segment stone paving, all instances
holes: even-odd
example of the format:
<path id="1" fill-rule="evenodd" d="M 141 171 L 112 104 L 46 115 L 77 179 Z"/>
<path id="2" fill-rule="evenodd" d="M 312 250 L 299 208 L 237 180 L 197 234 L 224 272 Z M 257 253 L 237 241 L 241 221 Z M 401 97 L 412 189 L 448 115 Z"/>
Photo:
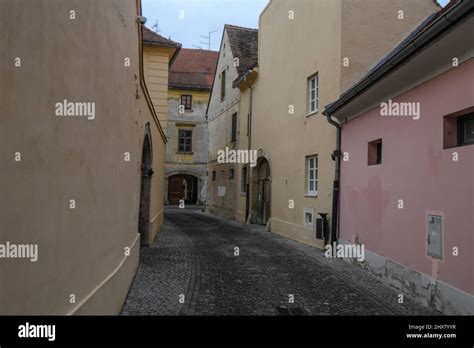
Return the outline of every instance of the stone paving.
<path id="1" fill-rule="evenodd" d="M 400 292 L 382 283 L 374 276 L 358 267 L 339 259 L 326 258 L 321 251 L 270 232 L 265 232 L 262 226 L 244 225 L 192 209 L 166 209 L 165 223 L 154 244 L 142 249 L 139 268 L 122 311 L 122 315 L 433 315 L 438 313 L 417 303 L 404 293 L 404 304 L 398 304 L 398 296 Z M 234 256 L 235 247 L 239 247 L 239 256 Z M 290 297 L 294 298 L 294 303 L 290 303 Z"/>

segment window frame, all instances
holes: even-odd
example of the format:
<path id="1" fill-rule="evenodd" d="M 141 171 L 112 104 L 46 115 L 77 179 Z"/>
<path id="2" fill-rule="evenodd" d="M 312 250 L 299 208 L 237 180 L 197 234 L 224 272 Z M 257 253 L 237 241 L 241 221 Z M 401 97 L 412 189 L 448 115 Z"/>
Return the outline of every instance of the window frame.
<path id="1" fill-rule="evenodd" d="M 192 153 L 193 149 L 193 130 L 191 129 L 178 129 L 178 153 Z M 181 132 L 190 132 L 190 136 L 182 137 L 181 134 Z M 184 148 L 182 150 L 181 145 L 181 139 L 184 138 L 185 141 L 183 145 L 184 145 Z M 189 150 L 186 150 L 187 147 L 186 140 L 189 140 Z"/>
<path id="2" fill-rule="evenodd" d="M 247 166 L 243 166 L 241 170 L 241 176 L 242 174 L 241 183 L 241 193 L 243 194 L 247 194 Z"/>
<path id="3" fill-rule="evenodd" d="M 316 73 L 307 78 L 307 82 L 308 104 L 308 113 L 309 115 L 317 113 L 319 110 L 319 73 Z M 314 89 L 315 95 L 314 99 L 311 98 L 311 94 Z M 314 79 L 315 83 L 315 84 L 314 88 L 312 88 L 311 84 Z M 312 109 L 312 103 L 314 100 L 315 107 L 316 108 Z"/>
<path id="4" fill-rule="evenodd" d="M 231 115 L 231 142 L 233 143 L 237 141 L 237 114 L 236 112 Z"/>
<path id="5" fill-rule="evenodd" d="M 220 91 L 221 97 L 221 101 L 224 101 L 226 96 L 226 89 L 225 85 L 226 81 L 226 72 L 225 68 L 224 69 L 221 73 L 221 93 Z"/>
<path id="6" fill-rule="evenodd" d="M 465 136 L 465 126 L 466 128 L 468 122 L 474 122 L 474 112 L 457 117 L 456 122 L 457 120 L 457 131 L 458 139 L 457 143 L 458 147 L 462 146 L 473 145 L 474 143 L 474 139 L 470 141 L 466 141 Z"/>
<path id="7" fill-rule="evenodd" d="M 312 155 L 306 157 L 306 173 L 307 177 L 306 180 L 306 188 L 307 196 L 316 197 L 318 194 L 318 187 L 319 177 L 318 179 L 319 170 L 318 155 Z M 311 160 L 314 160 L 314 167 L 310 167 Z M 314 172 L 313 179 L 311 179 L 311 174 L 312 170 Z M 313 190 L 311 190 L 311 183 L 313 183 Z"/>
<path id="8" fill-rule="evenodd" d="M 383 161 L 383 139 L 379 138 L 368 143 L 368 155 L 367 160 L 368 166 L 382 165 Z"/>
<path id="9" fill-rule="evenodd" d="M 181 97 L 181 105 L 183 105 L 185 110 L 192 110 L 192 95 L 188 94 L 182 94 Z M 188 99 L 184 101 L 184 104 L 183 102 L 183 98 Z M 188 102 L 186 101 L 189 101 L 189 105 L 188 107 Z"/>

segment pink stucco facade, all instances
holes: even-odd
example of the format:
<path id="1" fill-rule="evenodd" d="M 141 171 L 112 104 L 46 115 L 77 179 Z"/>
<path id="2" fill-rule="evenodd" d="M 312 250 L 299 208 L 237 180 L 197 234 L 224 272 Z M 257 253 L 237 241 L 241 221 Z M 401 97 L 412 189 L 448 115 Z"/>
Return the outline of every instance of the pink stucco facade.
<path id="1" fill-rule="evenodd" d="M 357 236 L 367 250 L 414 270 L 433 277 L 469 294 L 474 294 L 474 145 L 443 149 L 443 116 L 474 106 L 474 58 L 392 99 L 397 102 L 421 102 L 421 116 L 418 121 L 408 117 L 381 117 L 379 106 L 350 121 L 342 127 L 342 152 L 348 152 L 349 159 L 341 163 L 340 223 L 340 239 L 351 241 Z M 438 260 L 427 255 L 426 214 L 435 211 L 444 217 L 443 230 L 443 260 Z M 368 142 L 382 138 L 382 164 L 369 166 L 367 162 Z M 459 248 L 459 256 L 453 256 L 453 247 Z M 453 161 L 453 152 L 458 152 L 458 161 Z M 399 200 L 403 200 L 403 208 L 399 210 Z"/>

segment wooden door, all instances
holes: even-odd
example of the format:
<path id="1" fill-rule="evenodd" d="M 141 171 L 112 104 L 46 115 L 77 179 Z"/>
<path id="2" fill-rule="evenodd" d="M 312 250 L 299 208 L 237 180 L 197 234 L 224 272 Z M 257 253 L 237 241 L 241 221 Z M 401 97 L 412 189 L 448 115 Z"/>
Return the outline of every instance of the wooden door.
<path id="1" fill-rule="evenodd" d="M 171 177 L 168 179 L 168 197 L 169 203 L 174 205 L 179 204 L 179 201 L 184 198 L 185 181 L 184 176 L 180 175 L 176 175 Z"/>

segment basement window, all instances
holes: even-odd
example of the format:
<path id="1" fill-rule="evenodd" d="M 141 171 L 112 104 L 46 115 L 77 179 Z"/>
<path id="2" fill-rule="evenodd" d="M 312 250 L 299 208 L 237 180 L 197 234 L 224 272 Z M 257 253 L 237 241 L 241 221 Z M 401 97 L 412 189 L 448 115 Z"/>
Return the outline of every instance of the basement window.
<path id="1" fill-rule="evenodd" d="M 378 139 L 368 143 L 368 165 L 378 165 L 382 163 L 382 139 Z"/>
<path id="2" fill-rule="evenodd" d="M 314 208 L 304 208 L 304 225 L 305 227 L 309 227 L 313 226 L 314 216 Z"/>

